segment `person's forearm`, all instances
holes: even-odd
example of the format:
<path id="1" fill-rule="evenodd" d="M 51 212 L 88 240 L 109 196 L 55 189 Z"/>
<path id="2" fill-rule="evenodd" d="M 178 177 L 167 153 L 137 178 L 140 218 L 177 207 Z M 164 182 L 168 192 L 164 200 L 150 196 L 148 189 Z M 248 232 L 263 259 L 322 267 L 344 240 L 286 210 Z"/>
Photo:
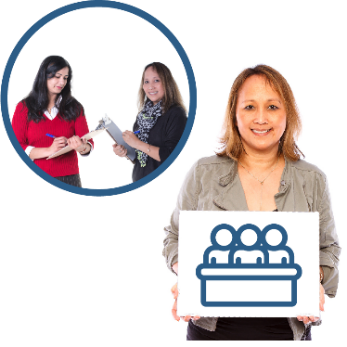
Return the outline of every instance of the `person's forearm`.
<path id="1" fill-rule="evenodd" d="M 174 272 L 178 275 L 178 262 L 176 262 L 176 263 L 172 265 L 172 268 Z"/>
<path id="2" fill-rule="evenodd" d="M 45 158 L 51 155 L 52 153 L 53 155 L 52 150 L 50 147 L 46 147 L 38 148 L 36 147 L 31 150 L 29 155 L 30 159 L 34 160 L 37 159 Z"/>
<path id="3" fill-rule="evenodd" d="M 139 141 L 137 146 L 135 148 L 145 153 L 149 156 L 157 161 L 161 161 L 159 154 L 159 147 L 153 146 L 144 142 L 140 141 Z"/>

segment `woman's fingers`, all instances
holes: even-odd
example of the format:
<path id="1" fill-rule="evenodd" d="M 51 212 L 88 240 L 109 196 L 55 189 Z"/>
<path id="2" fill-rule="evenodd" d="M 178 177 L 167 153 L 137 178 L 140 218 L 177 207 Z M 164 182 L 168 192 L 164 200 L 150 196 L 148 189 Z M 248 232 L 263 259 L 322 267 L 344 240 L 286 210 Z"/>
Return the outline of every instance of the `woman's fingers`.
<path id="1" fill-rule="evenodd" d="M 297 318 L 298 320 L 304 322 L 302 323 L 307 324 L 318 321 L 320 319 L 319 317 L 311 316 L 297 316 Z"/>
<path id="2" fill-rule="evenodd" d="M 172 294 L 173 294 L 175 300 L 178 296 L 177 282 L 171 289 Z"/>
<path id="3" fill-rule="evenodd" d="M 297 319 L 305 324 L 308 324 L 313 322 L 317 322 L 320 318 L 321 317 L 316 317 L 312 315 L 310 316 L 297 316 Z M 321 283 L 320 286 L 320 298 L 319 307 L 320 311 L 324 311 L 325 297 L 325 291 Z"/>
<path id="4" fill-rule="evenodd" d="M 62 136 L 63 137 L 58 137 L 54 139 L 54 142 L 58 144 L 63 144 L 64 146 L 66 145 L 68 141 L 66 137 Z"/>
<path id="5" fill-rule="evenodd" d="M 118 153 L 119 145 L 115 144 L 113 146 L 112 144 L 113 150 L 116 154 Z"/>
<path id="6" fill-rule="evenodd" d="M 115 154 L 122 157 L 126 156 L 127 152 L 127 150 L 124 146 L 115 144 L 113 146 L 113 150 Z"/>
<path id="7" fill-rule="evenodd" d="M 322 284 L 320 284 L 320 300 L 319 307 L 321 311 L 324 311 L 325 298 L 325 294 L 324 296 L 325 292 L 324 287 L 323 288 Z"/>
<path id="8" fill-rule="evenodd" d="M 172 314 L 175 320 L 178 321 L 180 320 L 180 318 L 177 314 L 177 299 L 175 299 L 172 310 Z"/>
<path id="9" fill-rule="evenodd" d="M 192 315 L 183 316 L 179 317 L 177 314 L 177 302 L 178 292 L 177 283 L 173 285 L 172 289 L 171 287 L 171 292 L 173 295 L 175 300 L 174 303 L 172 310 L 172 314 L 174 318 L 178 321 L 181 319 L 186 322 L 188 322 L 191 318 L 192 320 L 196 320 L 200 319 L 200 316 L 190 316 Z"/>
<path id="10" fill-rule="evenodd" d="M 310 321 L 308 317 L 306 316 L 304 316 L 303 319 L 304 324 L 308 324 Z"/>
<path id="11" fill-rule="evenodd" d="M 70 138 L 68 139 L 65 138 L 67 142 L 67 143 L 71 148 L 76 150 L 77 149 L 84 144 L 83 143 L 83 142 L 79 136 L 75 135 Z"/>
<path id="12" fill-rule="evenodd" d="M 59 144 L 64 144 L 65 146 L 66 141 L 64 139 L 60 138 L 56 138 L 55 140 L 54 138 L 54 143 Z"/>
<path id="13" fill-rule="evenodd" d="M 192 317 L 190 315 L 186 315 L 188 316 L 181 317 L 185 322 L 189 322 L 189 321 Z"/>
<path id="14" fill-rule="evenodd" d="M 311 322 L 315 322 L 319 320 L 319 317 L 311 316 L 308 317 Z"/>
<path id="15" fill-rule="evenodd" d="M 61 139 L 54 139 L 52 146 L 53 149 L 56 150 L 60 150 L 60 149 L 65 147 L 66 144 L 65 143 L 64 139 L 60 138 Z"/>
<path id="16" fill-rule="evenodd" d="M 121 156 L 126 154 L 126 148 L 125 150 L 124 146 L 120 145 L 117 147 L 117 154 L 120 155 L 121 155 Z"/>
<path id="17" fill-rule="evenodd" d="M 58 146 L 61 145 L 63 145 L 64 147 L 65 143 L 63 140 L 57 140 L 59 141 L 54 141 L 53 143 Z"/>
<path id="18" fill-rule="evenodd" d="M 127 143 L 128 143 L 129 137 L 128 131 L 124 131 L 126 132 L 123 132 L 122 136 L 124 141 Z"/>
<path id="19" fill-rule="evenodd" d="M 195 315 L 197 316 L 186 315 L 188 316 L 181 316 L 181 319 L 185 321 L 185 322 L 189 322 L 189 320 L 196 320 L 200 319 L 200 316 Z"/>
<path id="20" fill-rule="evenodd" d="M 171 289 L 171 291 L 174 296 L 174 302 L 172 310 L 172 314 L 175 320 L 178 321 L 180 320 L 180 318 L 177 314 L 177 295 L 178 297 L 177 282 Z"/>

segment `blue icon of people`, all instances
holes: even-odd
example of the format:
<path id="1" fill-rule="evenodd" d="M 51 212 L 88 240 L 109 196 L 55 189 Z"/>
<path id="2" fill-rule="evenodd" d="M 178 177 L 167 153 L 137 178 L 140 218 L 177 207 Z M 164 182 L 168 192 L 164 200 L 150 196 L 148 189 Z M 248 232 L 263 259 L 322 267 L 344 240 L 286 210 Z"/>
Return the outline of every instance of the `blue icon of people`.
<path id="1" fill-rule="evenodd" d="M 211 246 L 206 249 L 203 255 L 203 263 L 198 266 L 196 270 L 197 277 L 201 280 L 201 303 L 205 306 L 295 306 L 297 302 L 297 280 L 301 277 L 302 271 L 301 267 L 294 263 L 294 254 L 291 248 L 287 246 L 288 236 L 284 227 L 278 224 L 270 224 L 262 229 L 253 224 L 245 224 L 237 229 L 226 223 L 215 226 L 211 233 Z M 284 288 L 289 285 L 289 290 L 284 291 L 290 294 L 283 298 L 279 299 L 275 296 L 262 299 L 243 298 L 235 297 L 234 290 L 229 290 L 231 297 L 220 299 L 210 296 L 207 288 L 212 288 L 212 282 L 215 289 L 215 284 L 221 287 L 231 285 L 231 288 L 236 288 L 235 284 L 241 284 L 241 286 L 256 285 L 268 286 L 269 290 L 276 284 L 280 284 Z M 229 232 L 228 241 L 220 242 L 218 236 L 222 232 Z"/>

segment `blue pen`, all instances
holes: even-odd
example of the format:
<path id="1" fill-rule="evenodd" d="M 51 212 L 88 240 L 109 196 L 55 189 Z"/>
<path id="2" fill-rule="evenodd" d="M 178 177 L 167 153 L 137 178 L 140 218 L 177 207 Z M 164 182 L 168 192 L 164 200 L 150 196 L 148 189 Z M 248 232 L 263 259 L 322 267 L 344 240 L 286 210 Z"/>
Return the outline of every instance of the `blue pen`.
<path id="1" fill-rule="evenodd" d="M 140 133 L 140 130 L 136 131 L 133 133 L 136 134 Z"/>
<path id="2" fill-rule="evenodd" d="M 46 136 L 53 138 L 54 138 L 56 137 L 50 134 L 46 133 Z"/>

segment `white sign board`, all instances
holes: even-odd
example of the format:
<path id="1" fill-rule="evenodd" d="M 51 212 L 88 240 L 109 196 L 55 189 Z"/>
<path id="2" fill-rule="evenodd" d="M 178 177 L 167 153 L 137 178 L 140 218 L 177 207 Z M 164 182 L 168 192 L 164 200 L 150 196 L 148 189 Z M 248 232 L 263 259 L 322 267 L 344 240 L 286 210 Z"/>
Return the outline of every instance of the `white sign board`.
<path id="1" fill-rule="evenodd" d="M 180 211 L 180 218 L 178 277 L 178 316 L 190 315 L 228 317 L 295 317 L 299 315 L 310 315 L 319 316 L 319 214 L 298 212 L 239 212 L 205 211 Z"/>

